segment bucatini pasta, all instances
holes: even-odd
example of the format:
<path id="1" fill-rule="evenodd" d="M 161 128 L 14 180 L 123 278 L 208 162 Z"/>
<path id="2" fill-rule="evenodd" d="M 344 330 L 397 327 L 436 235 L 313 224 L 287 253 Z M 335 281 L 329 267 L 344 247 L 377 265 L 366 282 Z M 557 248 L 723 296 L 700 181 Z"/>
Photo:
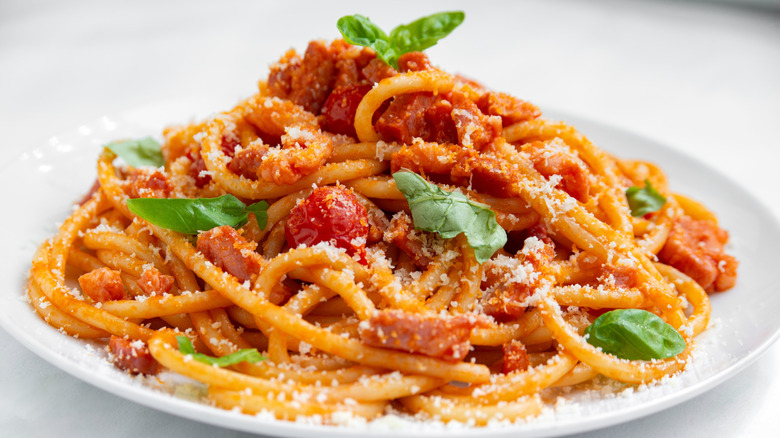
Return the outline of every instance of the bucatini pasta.
<path id="1" fill-rule="evenodd" d="M 737 261 L 723 251 L 728 238 L 711 211 L 690 198 L 670 192 L 663 170 L 653 164 L 610 156 L 568 124 L 543 119 L 537 106 L 435 67 L 421 51 L 409 51 L 389 60 L 372 49 L 340 41 L 311 41 L 303 55 L 291 50 L 275 63 L 255 94 L 212 118 L 164 130 L 161 167 L 133 165 L 119 147 L 105 147 L 97 161 L 98 183 L 53 237 L 41 245 L 33 260 L 27 295 L 42 319 L 71 336 L 105 341 L 112 361 L 130 373 L 154 374 L 166 369 L 205 383 L 212 404 L 249 413 L 269 412 L 283 420 L 317 416 L 327 423 L 339 411 L 372 419 L 393 411 L 425 419 L 485 424 L 494 419 L 513 420 L 539 414 L 545 388 L 575 386 L 601 375 L 626 383 L 646 383 L 684 369 L 697 335 L 707 327 L 710 314 L 708 292 L 730 289 L 736 280 Z M 266 360 L 231 359 L 255 348 Z M 628 345 L 614 338 L 610 330 L 628 330 Z M 120 143 L 132 149 L 155 144 L 147 140 Z M 193 232 L 166 224 L 177 220 Z M 200 226 L 201 214 L 214 225 Z"/>

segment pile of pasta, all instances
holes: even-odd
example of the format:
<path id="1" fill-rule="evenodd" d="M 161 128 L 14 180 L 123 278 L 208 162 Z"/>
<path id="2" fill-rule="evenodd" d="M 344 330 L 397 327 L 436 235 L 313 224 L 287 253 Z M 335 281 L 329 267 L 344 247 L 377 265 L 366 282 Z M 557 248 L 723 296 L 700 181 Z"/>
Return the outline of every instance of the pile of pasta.
<path id="1" fill-rule="evenodd" d="M 154 373 L 163 368 L 207 384 L 209 404 L 253 414 L 269 411 L 279 419 L 319 418 L 326 423 L 343 411 L 369 420 L 393 412 L 429 419 L 477 424 L 535 416 L 545 407 L 545 389 L 579 385 L 599 375 L 630 384 L 650 382 L 685 369 L 696 336 L 707 327 L 710 311 L 708 292 L 727 289 L 735 283 L 736 261 L 722 252 L 727 236 L 710 211 L 692 199 L 670 192 L 663 171 L 651 163 L 617 158 L 596 147 L 572 126 L 544 119 L 534 105 L 433 66 L 422 52 L 403 55 L 396 70 L 376 58 L 372 50 L 338 42 L 312 42 L 304 54 L 288 51 L 259 85 L 258 92 L 230 109 L 201 121 L 165 129 L 162 151 L 166 163 L 160 168 L 135 168 L 120 161 L 108 147 L 97 160 L 97 185 L 34 256 L 27 294 L 44 321 L 70 336 L 110 343 L 109 356 L 129 372 Z M 437 233 L 416 229 L 409 203 L 391 175 L 399 171 L 412 171 L 448 193 L 457 192 L 491 209 L 507 236 L 506 244 L 482 262 L 464 234 L 446 240 Z M 671 358 L 652 360 L 623 360 L 588 343 L 583 330 L 607 310 L 641 308 L 660 317 L 684 337 L 686 349 Z M 248 203 L 267 200 L 267 220 L 262 228 L 252 213 L 240 227 L 221 226 L 192 236 L 160 227 L 131 212 L 126 203 L 131 198 L 211 198 L 227 194 Z M 334 237 L 301 244 L 291 220 L 316 192 L 322 199 L 350 204 L 344 230 L 329 222 Z M 267 360 L 219 367 L 198 361 L 180 347 L 176 336 L 187 336 L 197 353 L 219 358 L 244 349 L 256 348 Z M 666 199 L 659 211 L 632 216 L 625 190 L 650 184 Z M 696 234 L 708 244 L 685 247 L 685 239 Z"/>

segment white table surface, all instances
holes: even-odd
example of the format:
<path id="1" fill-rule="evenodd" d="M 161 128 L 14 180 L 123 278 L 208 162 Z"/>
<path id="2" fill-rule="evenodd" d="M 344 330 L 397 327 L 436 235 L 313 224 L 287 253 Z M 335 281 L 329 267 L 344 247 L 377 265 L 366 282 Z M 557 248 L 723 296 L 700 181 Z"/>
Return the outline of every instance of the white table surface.
<path id="1" fill-rule="evenodd" d="M 601 121 L 664 142 L 698 157 L 747 188 L 780 216 L 780 200 L 776 182 L 780 143 L 777 133 L 780 122 L 780 8 L 774 0 L 736 2 L 770 5 L 769 9 L 737 7 L 707 2 L 640 1 L 544 2 L 447 2 L 394 1 L 385 6 L 362 2 L 316 2 L 186 1 L 164 2 L 160 0 L 126 2 L 1 0 L 0 11 L 0 170 L 22 153 L 44 143 L 50 136 L 105 115 L 164 100 L 217 94 L 232 102 L 253 92 L 256 80 L 267 75 L 267 66 L 291 46 L 303 50 L 308 39 L 338 37 L 335 22 L 342 15 L 361 12 L 388 28 L 438 10 L 463 9 L 468 13 L 462 29 L 428 52 L 434 63 L 539 104 Z M 121 437 L 175 437 L 250 436 L 165 414 L 107 393 L 74 378 L 38 358 L 0 328 L 0 436 Z M 711 391 L 671 409 L 621 425 L 581 435 L 589 437 L 726 436 L 768 436 L 780 427 L 780 344 L 775 344 L 751 366 Z"/>

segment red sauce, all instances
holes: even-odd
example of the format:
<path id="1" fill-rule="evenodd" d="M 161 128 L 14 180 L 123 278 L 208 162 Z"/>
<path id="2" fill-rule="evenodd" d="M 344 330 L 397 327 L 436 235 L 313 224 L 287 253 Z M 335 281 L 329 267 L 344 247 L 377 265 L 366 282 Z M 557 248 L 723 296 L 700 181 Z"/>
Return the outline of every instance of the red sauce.
<path id="1" fill-rule="evenodd" d="M 410 71 L 421 71 L 433 68 L 427 55 L 421 52 L 410 52 L 402 55 L 398 58 L 399 71 L 403 73 Z"/>

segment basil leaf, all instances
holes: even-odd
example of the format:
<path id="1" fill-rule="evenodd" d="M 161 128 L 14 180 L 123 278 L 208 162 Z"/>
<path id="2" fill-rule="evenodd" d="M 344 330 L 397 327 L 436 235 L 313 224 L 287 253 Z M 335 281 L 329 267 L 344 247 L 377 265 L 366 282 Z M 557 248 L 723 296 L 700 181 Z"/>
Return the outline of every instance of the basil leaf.
<path id="1" fill-rule="evenodd" d="M 193 359 L 211 365 L 222 367 L 236 364 L 244 361 L 252 363 L 267 359 L 254 348 L 246 349 L 242 349 L 222 357 L 213 357 L 200 353 L 196 353 L 194 347 L 188 337 L 184 336 L 176 336 L 179 350 L 182 354 L 191 355 Z"/>
<path id="2" fill-rule="evenodd" d="M 482 263 L 489 259 L 497 250 L 503 247 L 507 240 L 506 232 L 496 221 L 495 213 L 486 205 L 473 201 L 461 193 L 445 191 L 411 171 L 402 171 L 392 174 L 398 188 L 408 200 L 415 228 L 438 233 L 445 239 L 450 239 L 461 233 L 465 234 L 469 244 L 474 250 L 477 261 Z"/>
<path id="3" fill-rule="evenodd" d="M 632 216 L 637 217 L 641 217 L 648 213 L 659 211 L 666 202 L 666 198 L 653 188 L 649 180 L 645 180 L 645 188 L 640 188 L 635 186 L 629 187 L 626 191 L 626 195 L 631 211 Z"/>
<path id="4" fill-rule="evenodd" d="M 391 45 L 388 37 L 383 30 L 376 25 L 367 17 L 355 13 L 354 15 L 341 17 L 337 22 L 337 27 L 343 36 L 345 41 L 351 44 L 361 46 L 372 48 L 377 52 L 377 56 L 386 63 L 397 68 L 397 62 L 392 63 L 399 56 Z"/>
<path id="5" fill-rule="evenodd" d="M 160 167 L 165 164 L 160 145 L 157 141 L 150 137 L 140 138 L 142 139 L 113 142 L 105 146 L 121 158 L 129 165 L 137 168 L 145 166 Z"/>
<path id="6" fill-rule="evenodd" d="M 354 15 L 341 17 L 337 22 L 337 26 L 346 41 L 351 44 L 367 47 L 372 47 L 378 41 L 383 41 L 388 42 L 389 40 L 384 31 L 375 24 L 367 17 L 357 14 Z"/>
<path id="7" fill-rule="evenodd" d="M 585 331 L 588 343 L 596 347 L 600 347 L 602 351 L 623 359 L 634 360 L 642 360 L 663 359 L 677 355 L 687 347 L 683 338 L 673 327 L 651 312 L 639 309 L 620 309 L 605 313 L 596 319 Z"/>
<path id="8" fill-rule="evenodd" d="M 381 59 L 387 64 L 391 66 L 396 69 L 398 69 L 398 65 L 397 61 L 400 56 L 404 52 L 398 52 L 397 48 L 389 42 L 384 40 L 377 40 L 372 47 L 377 53 L 377 56 Z"/>
<path id="9" fill-rule="evenodd" d="M 352 44 L 372 48 L 377 52 L 377 56 L 390 66 L 398 68 L 398 58 L 405 53 L 424 50 L 434 45 L 441 39 L 445 37 L 464 21 L 465 15 L 461 10 L 452 12 L 443 12 L 424 17 L 405 25 L 401 25 L 392 30 L 389 36 L 368 18 L 358 14 L 341 17 L 336 24 L 346 42 Z"/>
<path id="10" fill-rule="evenodd" d="M 259 228 L 261 230 L 265 229 L 267 222 L 268 217 L 267 210 L 269 206 L 266 201 L 259 201 L 261 202 L 254 203 L 246 207 L 246 211 L 254 214 Z"/>
<path id="11" fill-rule="evenodd" d="M 226 225 L 237 227 L 245 224 L 248 216 L 247 211 L 255 213 L 259 225 L 264 228 L 267 221 L 266 211 L 268 204 L 263 200 L 248 207 L 233 195 L 223 195 L 215 198 L 136 198 L 127 200 L 127 205 L 130 211 L 157 226 L 186 234 L 196 234 L 219 226 Z"/>
<path id="12" fill-rule="evenodd" d="M 390 40 L 401 54 L 410 52 L 421 51 L 433 46 L 441 39 L 448 35 L 464 21 L 465 17 L 465 13 L 461 11 L 455 11 L 451 12 L 442 12 L 427 16 L 405 25 L 401 25 L 392 30 L 390 36 Z"/>

